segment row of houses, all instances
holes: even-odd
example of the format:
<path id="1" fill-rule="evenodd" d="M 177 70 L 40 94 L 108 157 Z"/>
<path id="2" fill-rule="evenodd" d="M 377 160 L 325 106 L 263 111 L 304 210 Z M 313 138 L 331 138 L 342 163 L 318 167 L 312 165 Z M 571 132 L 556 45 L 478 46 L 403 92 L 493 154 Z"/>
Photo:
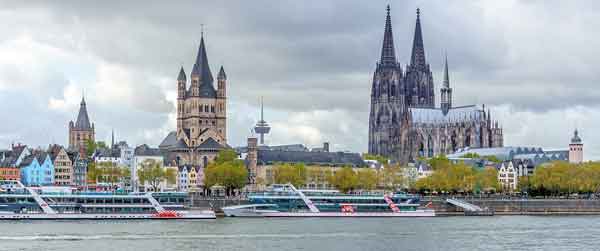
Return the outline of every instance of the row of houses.
<path id="1" fill-rule="evenodd" d="M 84 186 L 86 183 L 87 167 L 88 163 L 87 158 L 76 151 L 69 151 L 63 147 L 58 145 L 50 145 L 47 150 L 29 148 L 25 145 L 12 145 L 10 150 L 6 150 L 0 151 L 0 180 L 16 180 L 20 181 L 27 186 Z"/>

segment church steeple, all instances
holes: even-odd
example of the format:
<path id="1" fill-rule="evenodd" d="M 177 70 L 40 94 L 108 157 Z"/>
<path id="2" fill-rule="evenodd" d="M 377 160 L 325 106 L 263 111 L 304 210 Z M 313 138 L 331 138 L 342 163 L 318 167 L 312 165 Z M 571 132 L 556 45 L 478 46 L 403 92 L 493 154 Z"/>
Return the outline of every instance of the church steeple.
<path id="1" fill-rule="evenodd" d="M 92 127 L 90 123 L 85 100 L 83 96 L 80 105 L 80 107 L 75 125 L 75 128 L 80 129 L 91 129 Z"/>
<path id="2" fill-rule="evenodd" d="M 196 93 L 193 89 L 198 88 L 199 90 L 197 95 L 201 97 L 205 97 L 212 98 L 216 97 L 216 93 L 215 89 L 213 85 L 213 77 L 209 66 L 203 35 L 202 36 L 197 55 L 192 71 L 191 75 L 192 79 L 192 83 L 191 88 L 193 97 Z"/>
<path id="3" fill-rule="evenodd" d="M 422 35 L 420 20 L 420 10 L 418 7 L 416 12 L 417 16 L 414 36 L 413 43 L 411 58 L 411 66 L 422 70 L 426 69 L 427 65 L 426 63 L 425 54 Z"/>
<path id="4" fill-rule="evenodd" d="M 445 88 L 450 88 L 449 84 L 450 84 L 449 78 L 448 67 L 448 62 L 447 55 L 445 55 L 444 72 L 444 78 L 443 83 Z"/>
<path id="5" fill-rule="evenodd" d="M 392 29 L 390 11 L 390 7 L 391 6 L 387 5 L 387 13 L 385 27 L 384 36 L 381 53 L 381 57 L 380 62 L 383 66 L 396 65 L 397 61 L 396 60 Z"/>
<path id="6" fill-rule="evenodd" d="M 444 75 L 443 86 L 441 89 L 441 107 L 444 114 L 447 114 L 450 108 L 451 110 L 452 107 L 452 88 L 450 88 L 449 74 L 448 71 L 448 64 L 447 55 L 445 56 L 444 69 Z"/>

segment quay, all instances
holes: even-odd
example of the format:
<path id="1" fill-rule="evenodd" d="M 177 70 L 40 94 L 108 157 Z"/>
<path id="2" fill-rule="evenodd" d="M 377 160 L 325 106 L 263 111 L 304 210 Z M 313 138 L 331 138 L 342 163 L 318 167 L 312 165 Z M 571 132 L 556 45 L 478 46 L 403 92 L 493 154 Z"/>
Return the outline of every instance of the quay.
<path id="1" fill-rule="evenodd" d="M 487 208 L 493 211 L 495 215 L 600 215 L 600 199 L 562 199 L 516 198 L 491 198 L 463 197 L 459 199 L 482 208 Z M 248 199 L 242 196 L 230 198 L 213 198 L 201 196 L 194 196 L 194 194 L 190 194 L 190 206 L 195 209 L 213 209 L 218 216 L 222 215 L 222 207 L 249 204 Z M 463 208 L 447 203 L 445 197 L 423 197 L 421 203 L 424 205 L 432 202 L 430 207 L 436 211 L 436 216 L 465 216 L 465 211 Z"/>

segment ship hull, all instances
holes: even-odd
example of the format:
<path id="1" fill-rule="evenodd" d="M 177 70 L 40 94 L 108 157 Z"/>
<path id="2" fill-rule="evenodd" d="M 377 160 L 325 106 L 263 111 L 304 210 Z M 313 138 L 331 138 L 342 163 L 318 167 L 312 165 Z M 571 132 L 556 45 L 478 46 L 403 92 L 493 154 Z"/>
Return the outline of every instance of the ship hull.
<path id="1" fill-rule="evenodd" d="M 212 219 L 216 219 L 216 215 L 212 211 L 208 212 L 184 214 L 171 217 L 161 217 L 154 214 L 0 214 L 0 220 L 189 220 Z"/>

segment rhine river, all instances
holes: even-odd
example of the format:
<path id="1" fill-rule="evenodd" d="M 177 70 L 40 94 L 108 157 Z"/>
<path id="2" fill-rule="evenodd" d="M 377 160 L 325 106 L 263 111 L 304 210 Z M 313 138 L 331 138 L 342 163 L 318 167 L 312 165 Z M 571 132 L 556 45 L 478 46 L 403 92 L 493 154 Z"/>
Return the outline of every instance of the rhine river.
<path id="1" fill-rule="evenodd" d="M 82 221 L 78 222 L 64 221 L 0 222 L 0 250 L 132 250 L 136 251 L 167 250 L 307 250 L 456 250 L 597 250 L 600 246 L 600 216 L 496 216 L 494 217 L 446 217 L 424 218 L 374 218 L 352 219 L 347 218 L 329 219 L 310 218 L 298 219 L 254 219 L 230 218 L 202 221 Z"/>

